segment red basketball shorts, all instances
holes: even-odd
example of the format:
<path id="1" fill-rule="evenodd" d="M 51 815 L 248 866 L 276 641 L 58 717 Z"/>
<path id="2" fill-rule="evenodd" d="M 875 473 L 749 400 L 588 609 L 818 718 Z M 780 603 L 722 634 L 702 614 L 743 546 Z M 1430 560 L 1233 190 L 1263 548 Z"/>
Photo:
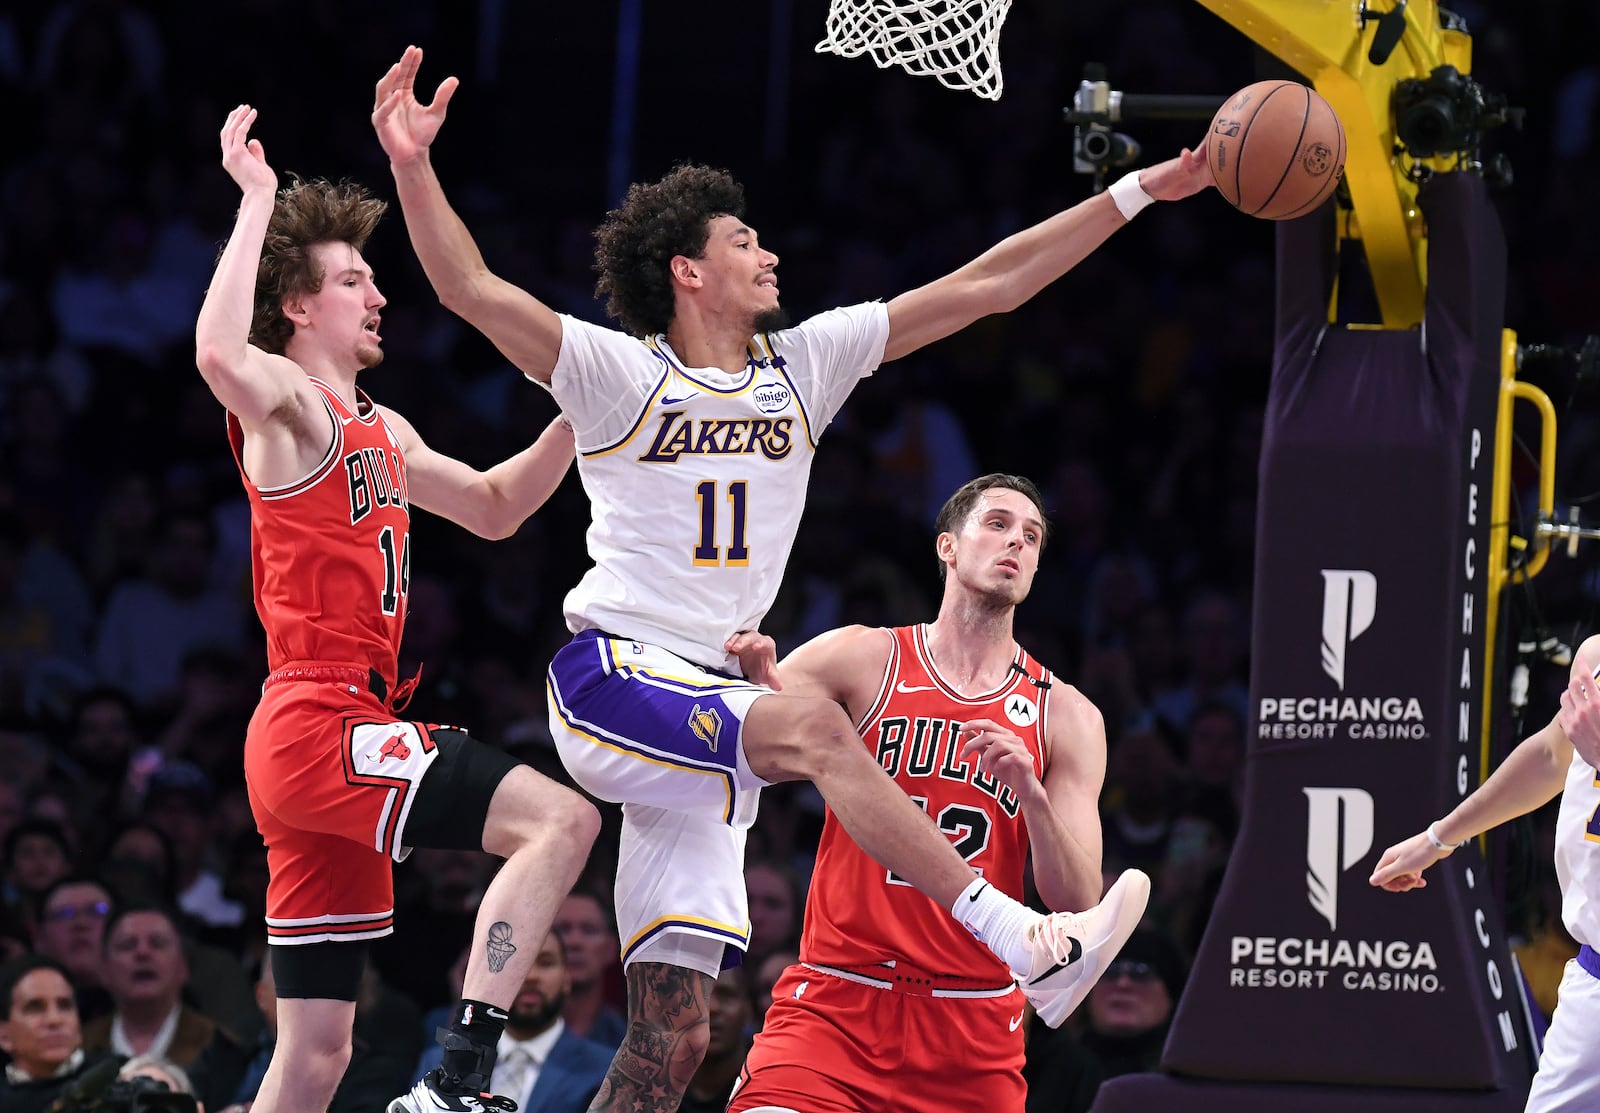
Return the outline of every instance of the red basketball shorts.
<path id="1" fill-rule="evenodd" d="M 1025 1103 L 1023 1024 L 1025 1019 L 1023 995 L 1014 987 L 985 991 L 932 989 L 927 996 L 869 979 L 854 981 L 805 965 L 789 966 L 774 987 L 772 1005 L 751 1049 L 728 1110 L 733 1113 L 776 1107 L 811 1113 L 860 1113 L 885 1110 L 908 1113 L 1022 1113 Z"/>
<path id="2" fill-rule="evenodd" d="M 397 720 L 374 694 L 352 685 L 316 681 L 269 685 L 251 721 L 245 745 L 245 768 L 250 805 L 268 850 L 267 926 L 269 942 L 280 945 L 373 939 L 393 931 L 392 861 L 402 860 L 410 850 L 403 840 L 406 820 L 421 780 L 438 753 L 429 725 Z"/>

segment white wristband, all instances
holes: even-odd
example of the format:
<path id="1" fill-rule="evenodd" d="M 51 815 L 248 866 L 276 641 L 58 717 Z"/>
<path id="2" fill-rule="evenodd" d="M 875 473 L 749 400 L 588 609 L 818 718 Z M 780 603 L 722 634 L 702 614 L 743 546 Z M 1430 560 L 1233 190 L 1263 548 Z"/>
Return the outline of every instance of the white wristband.
<path id="1" fill-rule="evenodd" d="M 1139 172 L 1135 171 L 1124 175 L 1109 187 L 1108 192 L 1117 208 L 1126 221 L 1131 221 L 1143 208 L 1156 201 L 1142 187 L 1139 181 Z"/>
<path id="2" fill-rule="evenodd" d="M 1435 829 L 1437 821 L 1433 821 L 1426 830 L 1427 837 L 1434 848 L 1441 850 L 1453 850 L 1464 846 L 1469 840 L 1464 840 L 1458 843 L 1447 843 L 1441 840 L 1436 833 Z"/>

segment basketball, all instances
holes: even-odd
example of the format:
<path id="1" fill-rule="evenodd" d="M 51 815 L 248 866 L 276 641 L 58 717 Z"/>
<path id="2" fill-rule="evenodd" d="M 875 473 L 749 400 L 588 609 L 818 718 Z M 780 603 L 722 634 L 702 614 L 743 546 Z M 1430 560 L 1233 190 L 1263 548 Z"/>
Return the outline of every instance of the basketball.
<path id="1" fill-rule="evenodd" d="M 1342 175 L 1346 152 L 1345 130 L 1330 104 L 1314 90 L 1292 80 L 1269 80 L 1251 84 L 1230 97 L 1215 114 L 1206 141 L 1207 159 L 1219 192 L 1234 206 L 1248 215 L 1270 220 L 1290 219 L 1311 213 L 1331 195 Z"/>

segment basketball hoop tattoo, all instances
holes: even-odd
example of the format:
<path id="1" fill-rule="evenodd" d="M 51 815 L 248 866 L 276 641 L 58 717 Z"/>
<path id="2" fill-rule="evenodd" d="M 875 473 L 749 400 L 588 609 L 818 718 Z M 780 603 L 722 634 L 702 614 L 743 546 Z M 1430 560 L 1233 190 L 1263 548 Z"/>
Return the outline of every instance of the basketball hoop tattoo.
<path id="1" fill-rule="evenodd" d="M 498 973 L 502 971 L 510 957 L 516 952 L 517 948 L 511 941 L 512 933 L 512 926 L 504 921 L 496 921 L 489 929 L 486 944 L 487 961 L 491 972 Z"/>

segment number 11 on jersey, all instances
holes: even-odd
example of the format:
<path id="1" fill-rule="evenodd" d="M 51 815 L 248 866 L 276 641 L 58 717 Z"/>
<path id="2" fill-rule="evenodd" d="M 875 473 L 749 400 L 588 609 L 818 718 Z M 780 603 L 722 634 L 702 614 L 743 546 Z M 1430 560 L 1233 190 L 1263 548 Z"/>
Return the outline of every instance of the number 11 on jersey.
<path id="1" fill-rule="evenodd" d="M 699 541 L 692 552 L 693 564 L 697 566 L 747 566 L 749 562 L 749 550 L 746 543 L 747 480 L 739 480 L 728 482 L 727 499 L 731 507 L 731 536 L 724 560 L 721 548 L 716 544 L 718 509 L 718 482 L 713 480 L 703 480 L 696 486 L 700 522 Z"/>

